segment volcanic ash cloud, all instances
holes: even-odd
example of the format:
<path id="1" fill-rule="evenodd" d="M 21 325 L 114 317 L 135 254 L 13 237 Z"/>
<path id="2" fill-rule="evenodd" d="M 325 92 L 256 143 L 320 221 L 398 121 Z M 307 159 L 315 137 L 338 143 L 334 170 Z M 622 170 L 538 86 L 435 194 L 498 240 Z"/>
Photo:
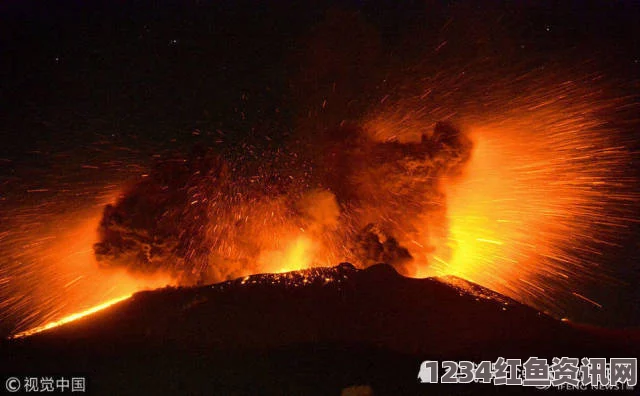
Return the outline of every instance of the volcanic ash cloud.
<path id="1" fill-rule="evenodd" d="M 282 161 L 274 154 L 261 155 L 253 164 L 245 158 L 237 163 L 229 160 L 232 156 L 209 149 L 196 149 L 186 158 L 176 157 L 157 162 L 149 175 L 128 188 L 116 203 L 106 207 L 99 227 L 100 241 L 94 245 L 95 253 L 103 267 L 126 267 L 135 272 L 169 271 L 183 283 L 211 282 L 258 272 L 277 272 L 321 265 L 333 265 L 346 260 L 362 267 L 386 261 L 409 275 L 416 250 L 429 250 L 425 236 L 425 222 L 444 222 L 446 207 L 440 186 L 443 178 L 456 175 L 471 155 L 471 142 L 464 133 L 449 123 L 438 123 L 433 130 L 423 134 L 417 142 L 400 142 L 392 139 L 380 141 L 359 126 L 342 125 L 302 151 L 295 151 L 295 163 Z M 310 170 L 301 178 L 295 173 L 302 168 Z"/>

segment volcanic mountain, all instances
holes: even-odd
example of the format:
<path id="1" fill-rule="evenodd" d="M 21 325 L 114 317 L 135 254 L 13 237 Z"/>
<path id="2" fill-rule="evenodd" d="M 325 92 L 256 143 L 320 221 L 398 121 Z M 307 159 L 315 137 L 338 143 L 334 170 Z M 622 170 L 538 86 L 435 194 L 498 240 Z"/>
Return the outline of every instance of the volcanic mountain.
<path id="1" fill-rule="evenodd" d="M 360 270 L 344 262 L 336 267 L 318 268 L 279 274 L 260 274 L 208 286 L 164 289 L 137 293 L 132 298 L 83 319 L 25 338 L 6 341 L 0 346 L 1 372 L 19 375 L 56 375 L 73 373 L 86 376 L 91 393 L 109 394 L 338 394 L 346 388 L 362 385 L 376 394 L 432 393 L 436 384 L 418 384 L 417 374 L 422 360 L 468 360 L 478 362 L 497 358 L 560 357 L 605 357 L 638 356 L 638 334 L 587 328 L 560 321 L 480 286 L 453 277 L 420 279 L 404 278 L 389 265 L 381 264 Z M 533 392 L 537 389 L 518 387 L 501 387 L 491 384 L 439 385 L 438 390 L 447 393 Z"/>

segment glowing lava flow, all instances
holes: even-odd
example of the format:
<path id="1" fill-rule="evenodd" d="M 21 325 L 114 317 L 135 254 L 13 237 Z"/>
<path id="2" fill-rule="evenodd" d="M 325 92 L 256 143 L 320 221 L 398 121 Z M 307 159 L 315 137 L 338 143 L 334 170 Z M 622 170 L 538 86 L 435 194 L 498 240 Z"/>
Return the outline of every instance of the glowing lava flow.
<path id="1" fill-rule="evenodd" d="M 102 200 L 93 207 L 59 213 L 54 213 L 37 207 L 31 212 L 15 210 L 16 220 L 23 223 L 12 224 L 11 234 L 0 245 L 0 250 L 3 254 L 3 261 L 0 265 L 0 279 L 5 278 L 6 282 L 0 284 L 0 323 L 8 323 L 12 326 L 2 330 L 15 337 L 23 337 L 73 321 L 91 314 L 125 299 L 137 291 L 162 287 L 174 283 L 171 278 L 161 273 L 143 276 L 120 270 L 104 270 L 99 267 L 94 256 L 92 246 L 96 239 L 96 229 L 104 203 Z M 55 202 L 64 209 L 64 202 Z"/>
<path id="2" fill-rule="evenodd" d="M 629 98 L 607 101 L 598 94 L 598 75 L 577 82 L 528 74 L 507 78 L 483 78 L 462 82 L 463 73 L 452 73 L 429 80 L 423 94 L 380 101 L 383 108 L 363 121 L 363 128 L 378 142 L 420 142 L 438 120 L 452 120 L 469 134 L 474 143 L 472 156 L 461 171 L 436 178 L 431 171 L 453 156 L 427 156 L 425 164 L 403 163 L 402 172 L 366 172 L 357 180 L 374 199 L 367 205 L 350 212 L 339 206 L 336 197 L 323 189 L 305 192 L 303 200 L 292 207 L 289 200 L 266 195 L 256 199 L 232 189 L 233 197 L 205 207 L 212 222 L 189 230 L 207 233 L 202 239 L 210 250 L 208 279 L 220 281 L 267 272 L 284 272 L 323 265 L 332 266 L 353 256 L 341 232 L 331 233 L 342 226 L 346 234 L 375 222 L 394 223 L 399 242 L 408 249 L 414 261 L 405 274 L 417 277 L 455 275 L 562 317 L 567 297 L 599 308 L 603 304 L 582 285 L 607 281 L 607 250 L 615 250 L 630 223 L 639 222 L 637 180 L 628 174 L 634 155 L 625 145 L 625 139 L 606 116 L 611 107 L 624 108 Z M 14 322 L 16 337 L 30 335 L 86 316 L 127 298 L 137 291 L 177 283 L 167 273 L 139 274 L 120 269 L 106 270 L 99 268 L 92 248 L 105 201 L 83 213 L 79 202 L 47 199 L 47 205 L 14 211 L 0 230 L 0 321 Z M 430 194 L 395 194 L 400 189 L 429 182 Z M 401 213 L 410 207 L 425 209 L 424 217 L 419 215 Z M 408 174 L 412 183 L 387 183 Z M 377 198 L 381 191 L 399 201 Z M 439 154 L 451 150 L 443 141 Z M 262 179 L 267 187 L 270 179 Z"/>
<path id="3" fill-rule="evenodd" d="M 127 299 L 133 295 L 129 294 L 124 296 L 118 297 L 88 309 L 68 316 L 63 318 L 16 334 L 10 337 L 14 339 L 26 337 L 51 329 L 77 320 L 98 312 Z"/>

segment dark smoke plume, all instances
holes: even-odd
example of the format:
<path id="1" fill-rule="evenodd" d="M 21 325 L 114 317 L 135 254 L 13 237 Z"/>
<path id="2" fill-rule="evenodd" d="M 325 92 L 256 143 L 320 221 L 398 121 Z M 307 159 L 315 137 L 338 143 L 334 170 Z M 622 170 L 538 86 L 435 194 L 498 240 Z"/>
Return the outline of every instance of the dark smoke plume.
<path id="1" fill-rule="evenodd" d="M 172 158 L 158 162 L 148 176 L 129 188 L 117 203 L 106 207 L 99 229 L 100 240 L 95 246 L 96 255 L 104 266 L 126 266 L 135 271 L 150 272 L 167 269 L 186 283 L 218 280 L 239 274 L 253 266 L 264 248 L 262 229 L 281 230 L 289 224 L 317 231 L 318 237 L 342 249 L 342 257 L 363 266 L 386 261 L 401 269 L 411 261 L 411 255 L 403 242 L 404 236 L 411 233 L 412 219 L 421 215 L 443 211 L 438 183 L 442 176 L 455 174 L 469 156 L 471 144 L 464 134 L 450 124 L 438 123 L 433 132 L 414 143 L 378 142 L 369 139 L 361 128 L 340 126 L 314 153 L 298 153 L 297 157 L 317 172 L 297 181 L 283 175 L 284 169 L 272 169 L 266 174 L 239 173 L 240 169 L 259 169 L 261 164 L 250 166 L 230 163 L 212 149 L 197 149 L 186 158 Z"/>
<path id="2" fill-rule="evenodd" d="M 227 150 L 200 148 L 190 154 L 157 161 L 149 175 L 129 188 L 117 203 L 106 207 L 99 229 L 100 240 L 95 246 L 96 255 L 103 266 L 124 266 L 135 271 L 151 272 L 166 269 L 186 283 L 214 281 L 263 270 L 259 262 L 267 257 L 277 261 L 280 257 L 271 253 L 284 249 L 285 239 L 302 231 L 317 243 L 315 255 L 319 257 L 317 264 L 330 265 L 347 260 L 363 267 L 383 261 L 393 264 L 402 272 L 408 272 L 413 259 L 408 245 L 418 232 L 430 227 L 427 223 L 443 222 L 446 208 L 441 187 L 442 178 L 456 175 L 470 156 L 472 142 L 452 123 L 440 123 L 416 132 L 413 141 L 377 137 L 368 122 L 380 97 L 380 80 L 386 80 L 384 69 L 385 61 L 379 35 L 358 12 L 332 10 L 303 42 L 292 69 L 288 107 L 293 116 L 293 135 L 267 148 L 257 149 L 251 143 Z"/>

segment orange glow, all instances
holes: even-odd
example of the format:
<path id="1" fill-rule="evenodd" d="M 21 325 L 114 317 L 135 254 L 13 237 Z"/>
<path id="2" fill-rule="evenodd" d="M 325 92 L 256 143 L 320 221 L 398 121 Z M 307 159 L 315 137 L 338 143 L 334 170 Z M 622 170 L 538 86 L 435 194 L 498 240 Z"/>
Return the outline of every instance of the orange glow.
<path id="1" fill-rule="evenodd" d="M 447 175 L 439 184 L 442 200 L 436 206 L 443 209 L 415 219 L 404 219 L 406 225 L 416 230 L 402 239 L 415 259 L 412 275 L 418 277 L 456 275 L 558 316 L 564 316 L 571 303 L 562 300 L 581 300 L 597 307 L 600 303 L 580 293 L 588 293 L 586 285 L 613 280 L 602 267 L 612 249 L 623 240 L 630 224 L 638 222 L 637 180 L 629 170 L 637 155 L 630 150 L 631 137 L 626 135 L 611 122 L 619 108 L 627 106 L 627 98 L 614 97 L 600 75 L 573 75 L 574 79 L 566 80 L 559 71 L 540 70 L 521 75 L 501 76 L 493 71 L 461 70 L 458 74 L 449 72 L 427 78 L 413 89 L 414 94 L 387 100 L 366 122 L 367 132 L 377 140 L 419 141 L 421 134 L 430 133 L 436 120 L 452 120 L 464 130 L 473 142 L 472 156 L 459 174 Z"/>
<path id="2" fill-rule="evenodd" d="M 11 337 L 13 338 L 21 338 L 26 337 L 51 329 L 77 320 L 105 309 L 131 297 L 131 295 L 126 295 L 105 302 L 81 312 L 75 313 L 58 320 L 16 334 Z"/>
<path id="3" fill-rule="evenodd" d="M 281 273 L 309 268 L 313 266 L 314 257 L 317 252 L 317 247 L 309 237 L 304 234 L 292 239 L 283 250 L 277 251 L 267 251 L 262 253 L 258 260 L 263 272 Z"/>
<path id="4" fill-rule="evenodd" d="M 150 275 L 135 275 L 121 269 L 103 269 L 98 266 L 92 248 L 97 238 L 96 228 L 100 220 L 104 202 L 100 203 L 94 207 L 64 214 L 41 214 L 41 219 L 47 219 L 46 223 L 35 223 L 31 226 L 15 232 L 15 239 L 9 241 L 11 248 L 5 248 L 6 257 L 13 269 L 7 284 L 11 297 L 5 300 L 2 307 L 4 316 L 10 313 L 22 315 L 22 319 L 18 324 L 15 333 L 28 335 L 72 321 L 90 314 L 124 299 L 141 290 L 152 289 L 174 284 L 173 278 L 161 273 Z"/>
<path id="5" fill-rule="evenodd" d="M 552 294 L 558 290 L 597 307 L 599 303 L 574 287 L 578 280 L 605 278 L 596 259 L 606 247 L 615 244 L 619 231 L 637 219 L 638 196 L 631 187 L 638 181 L 625 174 L 631 155 L 600 114 L 610 105 L 599 100 L 591 84 L 597 84 L 597 78 L 579 83 L 528 78 L 499 79 L 481 92 L 482 100 L 460 90 L 463 73 L 428 82 L 440 93 L 431 100 L 432 86 L 413 98 L 386 99 L 377 113 L 373 111 L 361 121 L 368 138 L 376 142 L 413 142 L 416 146 L 434 132 L 435 121 L 452 120 L 473 140 L 472 158 L 451 156 L 446 144 L 435 147 L 440 151 L 409 161 L 358 162 L 356 186 L 365 203 L 345 205 L 336 192 L 292 178 L 293 190 L 280 194 L 241 194 L 244 188 L 238 188 L 235 195 L 209 201 L 207 223 L 198 228 L 207 257 L 199 267 L 184 270 L 201 273 L 208 283 L 263 273 L 280 273 L 352 261 L 355 266 L 364 266 L 353 252 L 354 237 L 369 224 L 385 223 L 396 243 L 409 251 L 413 262 L 398 264 L 406 275 L 417 277 L 456 275 L 543 310 L 563 312 Z M 9 297 L 0 301 L 0 320 L 12 313 L 21 337 L 77 319 L 122 300 L 140 290 L 175 284 L 179 281 L 160 271 L 149 274 L 99 267 L 92 248 L 105 202 L 78 211 L 74 203 L 62 203 L 58 213 L 49 213 L 48 208 L 17 215 L 10 238 L 0 233 L 0 249 L 8 263 L 0 274 L 0 285 Z M 368 154 L 367 143 L 353 151 L 363 160 Z M 460 161 L 460 167 L 449 168 L 450 162 Z"/>
<path id="6" fill-rule="evenodd" d="M 554 305 L 549 294 L 560 285 L 571 291 L 572 279 L 596 276 L 597 265 L 590 260 L 598 255 L 602 245 L 616 239 L 610 230 L 624 223 L 624 200 L 633 201 L 633 196 L 622 196 L 628 181 L 618 173 L 627 156 L 623 148 L 612 145 L 606 133 L 599 130 L 600 122 L 586 112 L 572 113 L 575 109 L 549 106 L 526 115 L 512 116 L 480 126 L 469 128 L 475 145 L 473 155 L 462 177 L 444 184 L 447 208 L 445 237 L 431 239 L 436 249 L 428 254 L 429 266 L 419 266 L 416 276 L 439 275 L 455 275 L 530 304 L 541 307 Z"/>

